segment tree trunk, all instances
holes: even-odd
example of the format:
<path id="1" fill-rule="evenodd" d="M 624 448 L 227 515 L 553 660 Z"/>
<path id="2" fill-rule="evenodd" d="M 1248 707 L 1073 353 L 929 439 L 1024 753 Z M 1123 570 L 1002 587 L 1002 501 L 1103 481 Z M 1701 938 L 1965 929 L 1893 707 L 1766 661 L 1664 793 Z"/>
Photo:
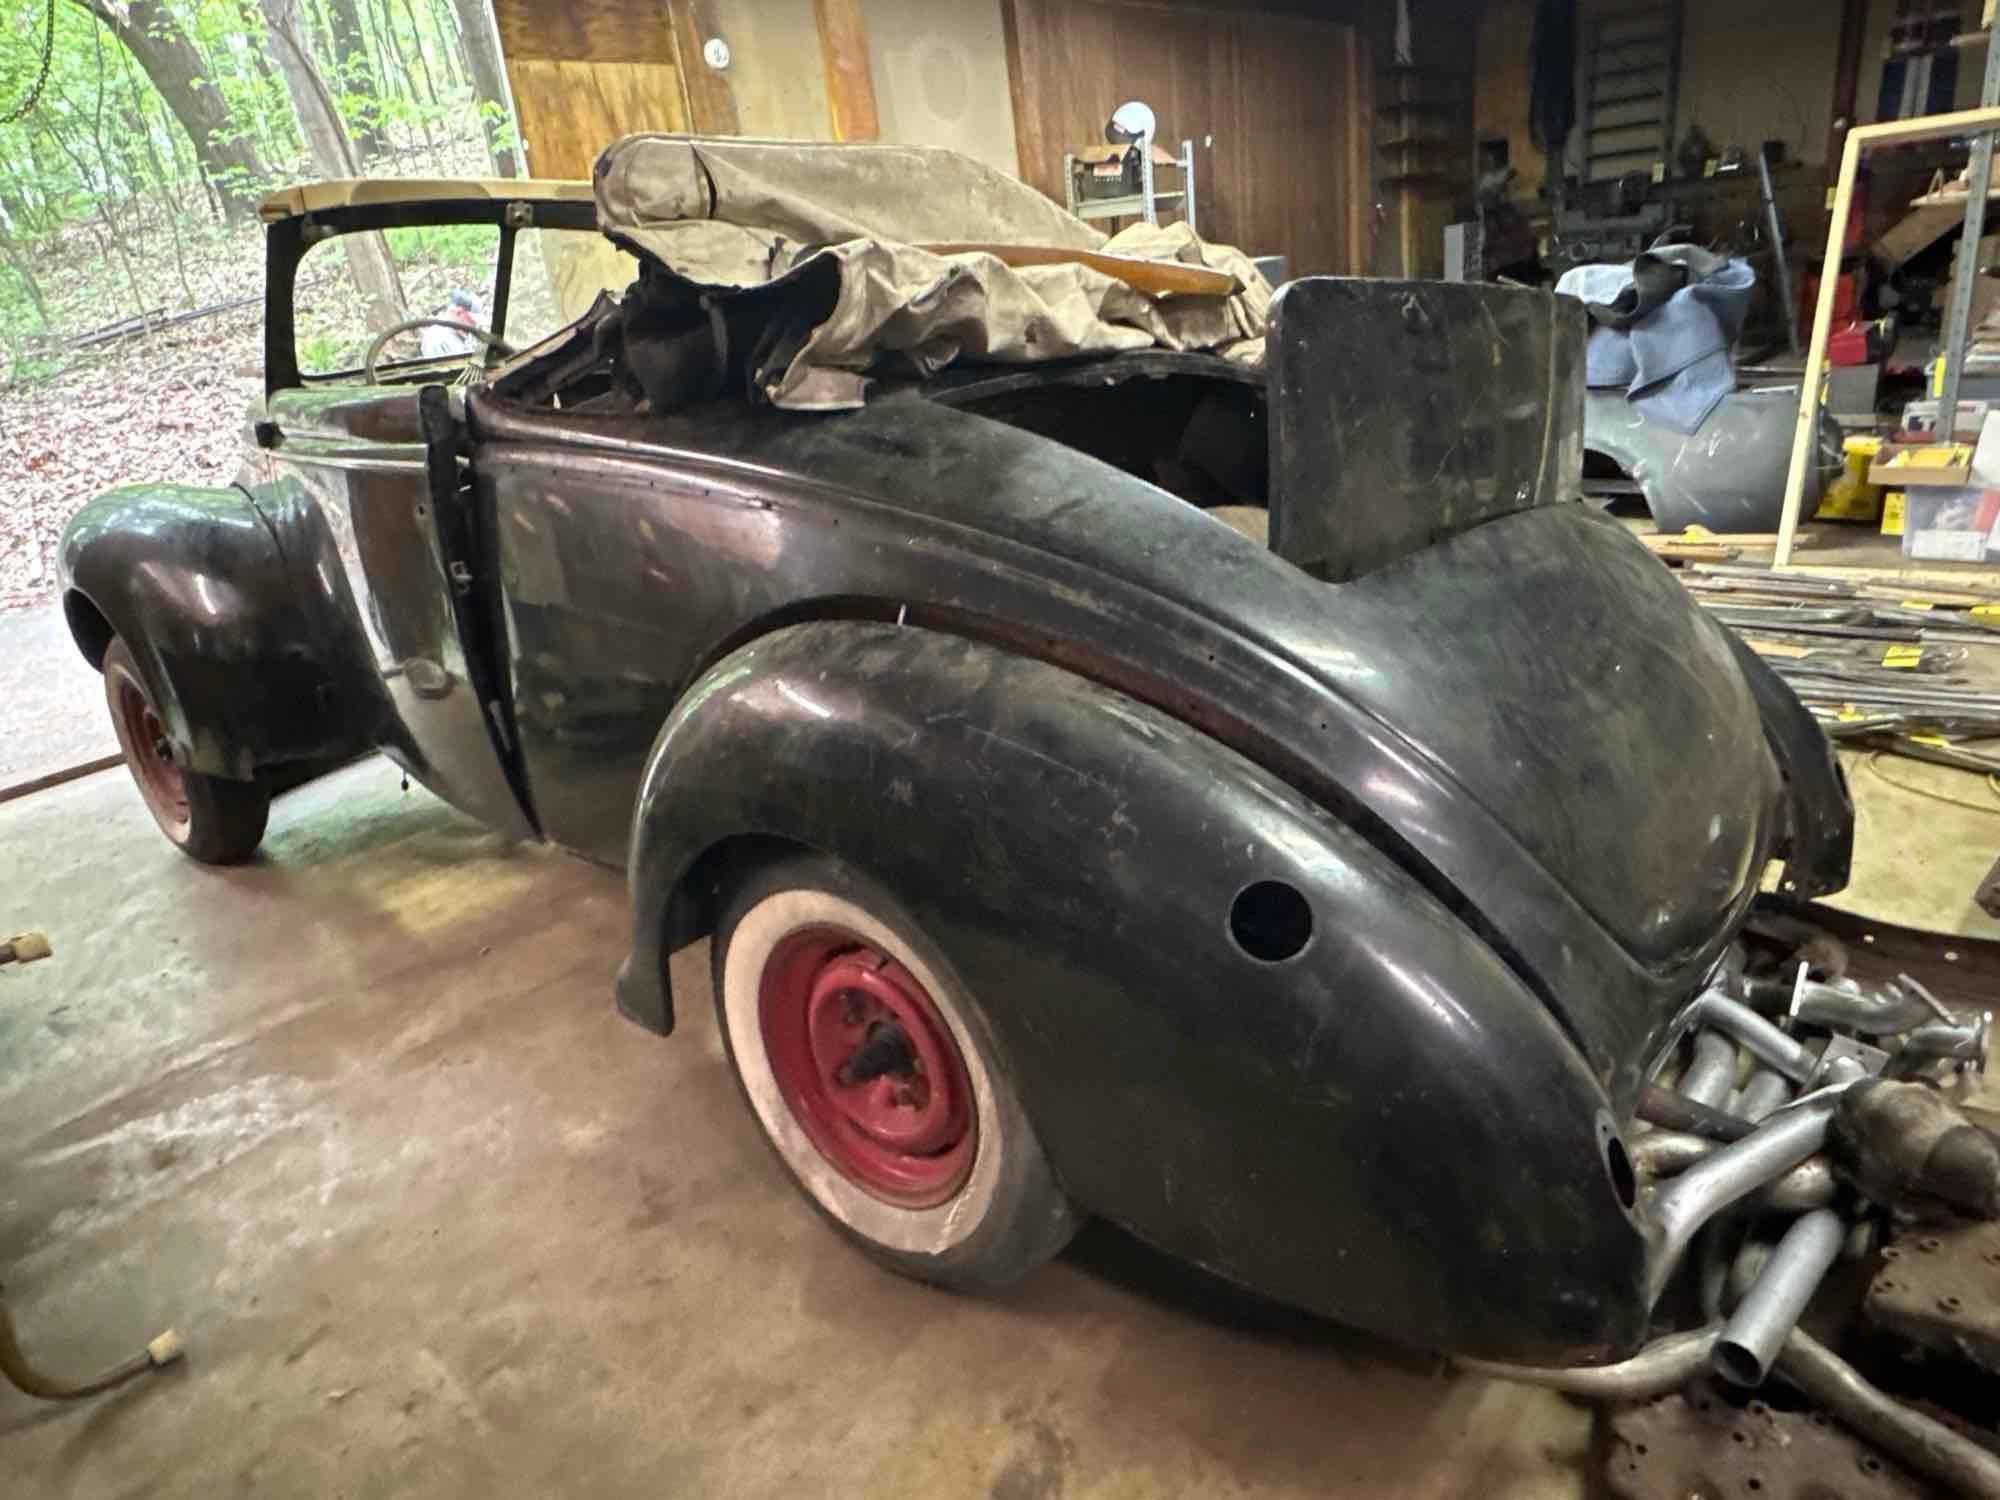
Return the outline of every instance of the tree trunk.
<path id="1" fill-rule="evenodd" d="M 452 0 L 489 152 L 498 175 L 509 179 L 518 175 L 516 152 L 500 143 L 503 138 L 495 119 L 511 119 L 508 90 L 495 25 L 487 0 Z"/>
<path id="2" fill-rule="evenodd" d="M 74 0 L 113 32 L 143 69 L 191 141 L 203 174 L 216 192 L 229 222 L 252 219 L 268 172 L 253 146 L 235 129 L 222 95 L 208 78 L 201 58 L 164 0 L 128 0 L 120 5 L 108 0 Z"/>
<path id="3" fill-rule="evenodd" d="M 389 143 L 381 117 L 380 94 L 362 27 L 357 0 L 325 0 L 329 41 L 342 92 L 360 102 L 352 135 L 361 164 L 388 153 Z"/>
<path id="4" fill-rule="evenodd" d="M 272 99 L 284 89 L 282 76 L 276 65 L 267 31 L 255 0 L 234 0 L 234 9 L 240 20 L 242 44 L 249 56 L 259 84 L 267 97 Z M 285 117 L 282 112 L 264 107 L 262 101 L 254 113 L 265 153 L 275 160 L 282 158 L 303 144 L 293 130 L 285 129 Z"/>
<path id="5" fill-rule="evenodd" d="M 44 332 L 50 331 L 52 326 L 48 307 L 34 270 L 32 256 L 24 253 L 11 236 L 4 225 L 0 225 L 0 254 L 22 284 Z"/>
<path id="6" fill-rule="evenodd" d="M 286 81 L 293 107 L 316 169 L 327 178 L 359 176 L 357 156 L 330 94 L 313 63 L 300 30 L 296 0 L 262 0 L 275 58 Z M 368 325 L 378 331 L 405 317 L 404 302 L 399 280 L 381 234 L 369 231 L 340 237 L 356 287 L 368 301 Z"/>

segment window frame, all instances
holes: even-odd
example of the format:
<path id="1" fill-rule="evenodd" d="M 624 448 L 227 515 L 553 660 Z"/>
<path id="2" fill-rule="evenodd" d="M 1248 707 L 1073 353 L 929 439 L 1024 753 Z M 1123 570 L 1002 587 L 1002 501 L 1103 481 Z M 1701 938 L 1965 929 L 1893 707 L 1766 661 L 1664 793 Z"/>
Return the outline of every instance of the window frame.
<path id="1" fill-rule="evenodd" d="M 511 288 L 516 236 L 521 229 L 535 228 L 597 231 L 594 202 L 520 197 L 480 197 L 332 207 L 285 217 L 270 223 L 266 237 L 265 389 L 267 398 L 281 390 L 354 380 L 358 369 L 306 376 L 298 365 L 296 297 L 298 269 L 307 252 L 324 241 L 348 234 L 407 227 L 491 225 L 500 230 L 492 303 L 492 333 L 503 340 Z"/>

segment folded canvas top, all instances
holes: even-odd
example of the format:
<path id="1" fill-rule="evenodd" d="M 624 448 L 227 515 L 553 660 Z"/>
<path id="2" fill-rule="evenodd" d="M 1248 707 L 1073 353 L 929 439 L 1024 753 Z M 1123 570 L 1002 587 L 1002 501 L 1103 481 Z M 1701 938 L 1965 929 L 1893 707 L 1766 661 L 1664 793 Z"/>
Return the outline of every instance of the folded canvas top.
<path id="1" fill-rule="evenodd" d="M 720 303 L 734 294 L 784 286 L 798 295 L 757 297 L 800 327 L 765 341 L 772 355 L 756 372 L 757 391 L 776 405 L 809 409 L 853 407 L 865 400 L 868 371 L 898 368 L 926 376 L 959 359 L 1019 364 L 1139 349 L 1207 350 L 1250 363 L 1261 357 L 1270 289 L 1246 255 L 1201 241 L 1183 226 L 1134 225 L 1109 239 L 1025 185 L 975 160 L 945 149 L 637 135 L 618 141 L 601 155 L 592 174 L 601 230 L 640 258 L 662 296 L 681 290 Z M 1152 295 L 1096 268 L 1076 263 L 1015 265 L 980 249 L 938 253 L 923 246 L 975 244 L 1109 252 L 1208 267 L 1233 277 L 1237 289 L 1226 295 Z"/>

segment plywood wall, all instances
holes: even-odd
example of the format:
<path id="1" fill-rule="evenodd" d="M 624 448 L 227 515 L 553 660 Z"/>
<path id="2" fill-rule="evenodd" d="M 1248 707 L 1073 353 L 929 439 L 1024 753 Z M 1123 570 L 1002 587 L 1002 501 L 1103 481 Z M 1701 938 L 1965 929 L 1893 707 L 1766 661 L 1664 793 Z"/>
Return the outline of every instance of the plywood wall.
<path id="1" fill-rule="evenodd" d="M 1162 143 L 1196 142 L 1200 229 L 1204 237 L 1238 245 L 1252 254 L 1284 253 L 1294 275 L 1354 271 L 1366 264 L 1367 132 L 1363 116 L 1368 67 L 1352 27 L 1321 21 L 1231 8 L 1134 3 L 1130 0 L 1005 0 L 1010 71 L 1020 172 L 1024 179 L 1061 202 L 1063 152 L 1099 141 L 1111 111 L 1126 99 L 1141 98 L 1156 111 Z"/>
<path id="2" fill-rule="evenodd" d="M 676 63 L 670 16 L 661 0 L 493 0 L 503 55 L 532 176 L 588 179 L 596 155 L 618 135 L 644 130 L 683 131 L 689 127 L 685 93 Z"/>

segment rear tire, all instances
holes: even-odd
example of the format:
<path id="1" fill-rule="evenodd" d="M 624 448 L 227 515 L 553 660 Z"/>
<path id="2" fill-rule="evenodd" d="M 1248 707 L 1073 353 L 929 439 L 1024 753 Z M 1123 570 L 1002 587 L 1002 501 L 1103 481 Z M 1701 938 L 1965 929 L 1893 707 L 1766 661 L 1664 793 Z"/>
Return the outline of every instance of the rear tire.
<path id="1" fill-rule="evenodd" d="M 805 854 L 766 865 L 741 882 L 727 900 L 712 946 L 720 1033 L 740 1086 L 774 1151 L 813 1205 L 874 1258 L 904 1275 L 951 1287 L 997 1287 L 1013 1282 L 1055 1256 L 1074 1234 L 1080 1219 L 1059 1188 L 981 1011 L 938 949 L 888 892 L 835 859 Z"/>
<path id="2" fill-rule="evenodd" d="M 170 842 L 197 861 L 218 865 L 240 862 L 254 851 L 265 832 L 270 802 L 269 792 L 261 781 L 242 782 L 186 771 L 175 763 L 157 709 L 124 641 L 114 637 L 104 654 L 102 670 L 107 703 L 125 762 L 149 812 Z"/>

